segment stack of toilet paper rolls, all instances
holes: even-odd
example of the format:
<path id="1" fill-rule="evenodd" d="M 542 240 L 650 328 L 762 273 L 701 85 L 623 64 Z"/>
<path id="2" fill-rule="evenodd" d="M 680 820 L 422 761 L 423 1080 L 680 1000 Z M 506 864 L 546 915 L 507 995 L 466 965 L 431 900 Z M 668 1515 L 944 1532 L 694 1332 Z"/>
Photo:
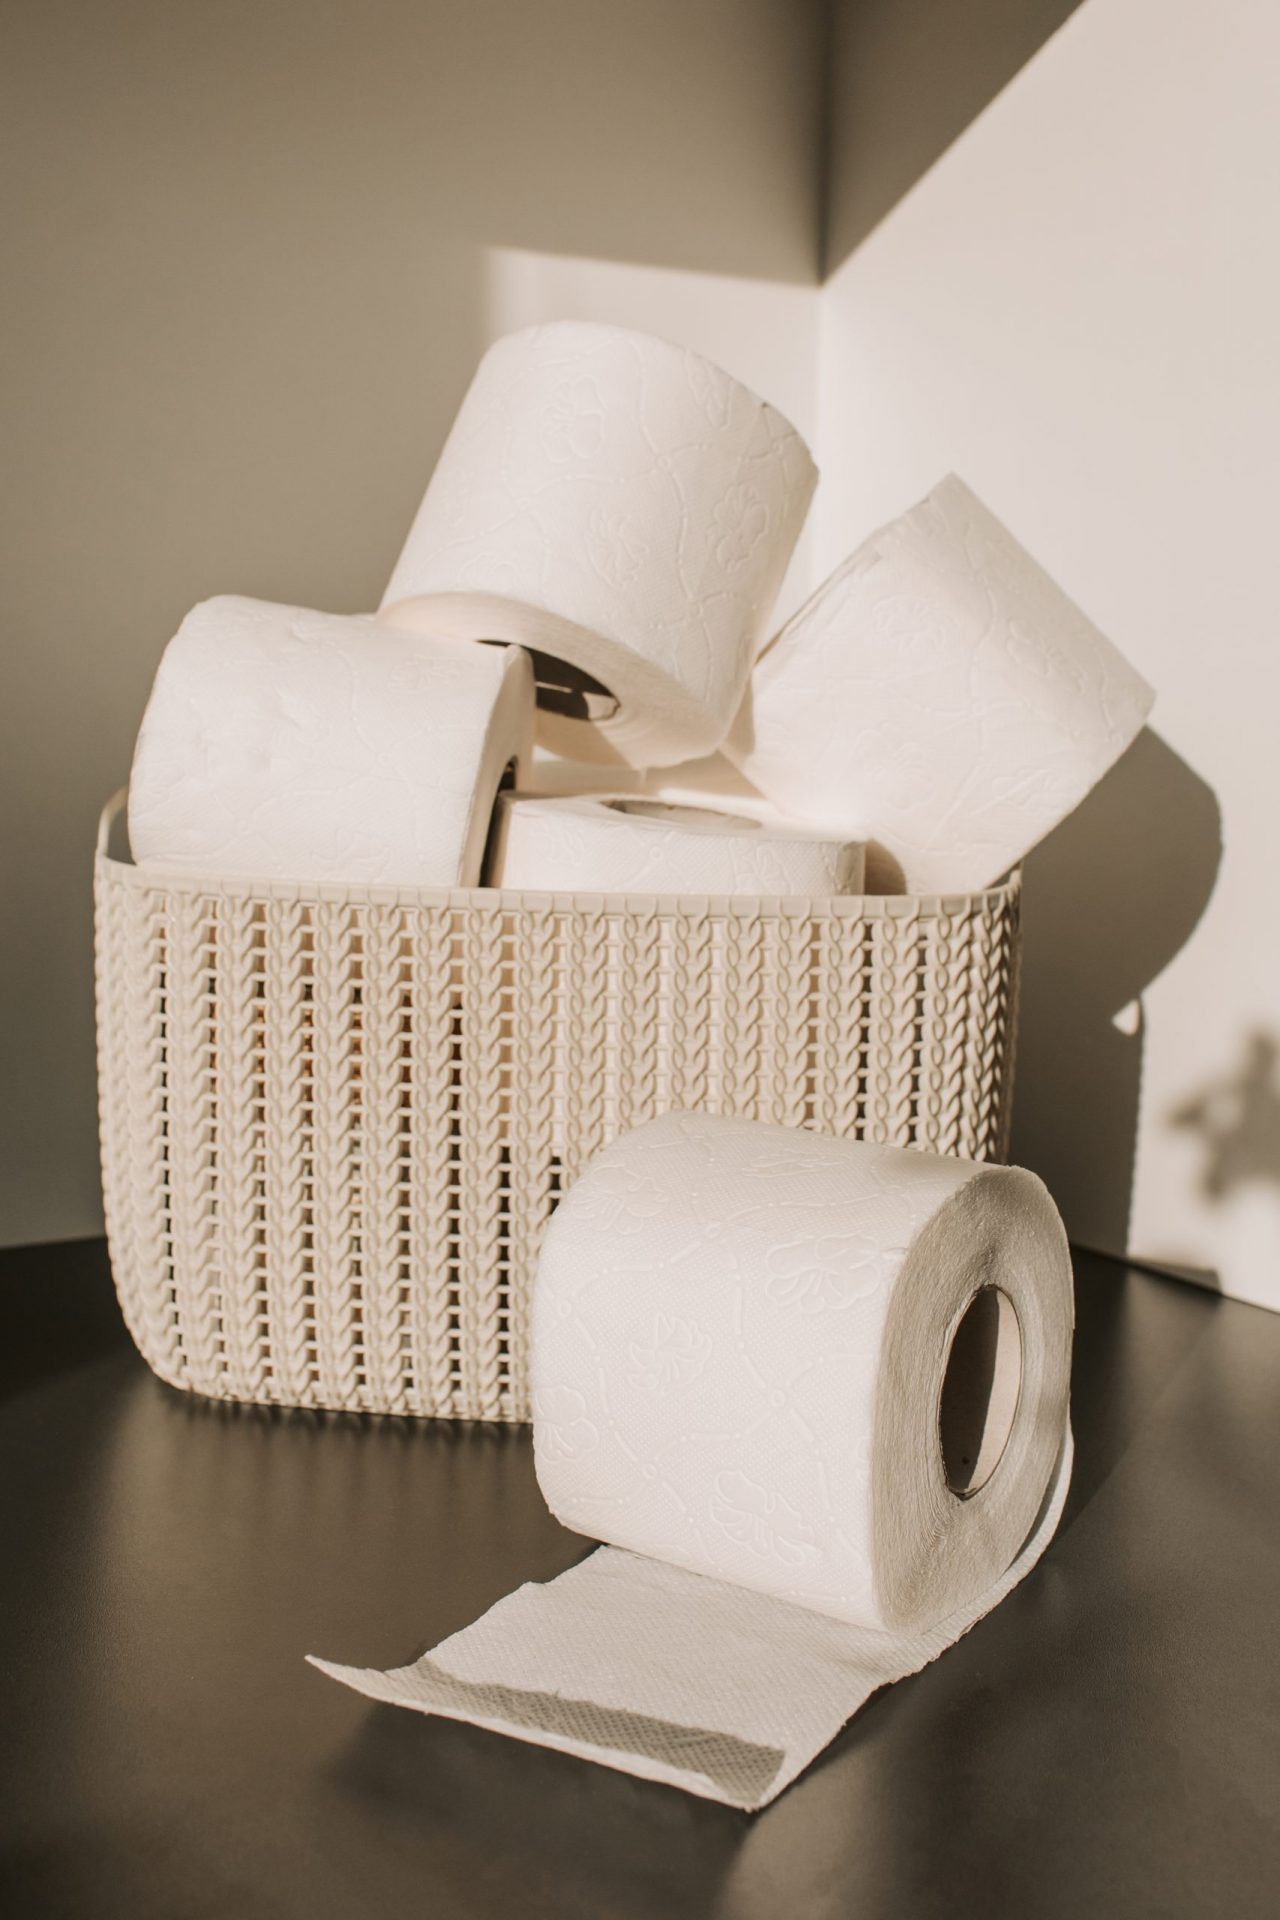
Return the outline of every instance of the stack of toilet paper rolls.
<path id="1" fill-rule="evenodd" d="M 710 754 L 728 734 L 809 505 L 817 473 L 801 438 L 781 415 L 709 361 L 658 339 L 616 328 L 567 323 L 510 336 L 486 354 L 440 459 L 375 621 L 225 597 L 197 607 L 166 650 L 139 738 L 130 789 L 130 838 L 139 864 L 256 880 L 341 881 L 427 888 L 499 884 L 490 834 L 497 793 L 529 784 L 535 730 L 545 746 L 628 773 Z M 584 827 L 569 817 L 529 823 L 547 863 L 522 866 L 510 885 L 612 891 L 648 880 L 661 892 L 833 892 L 862 885 L 861 854 L 801 827 L 751 828 L 749 853 L 736 817 L 709 835 L 705 821 L 670 815 L 657 862 L 654 818 L 609 813 L 610 840 L 575 876 L 569 870 Z M 516 804 L 503 843 L 519 847 L 525 825 Z"/>
<path id="2" fill-rule="evenodd" d="M 875 890 L 946 896 L 995 884 L 1063 819 L 1133 740 L 1150 709 L 1151 689 L 962 482 L 946 478 L 926 500 L 866 540 L 770 639 L 775 606 L 818 476 L 796 429 L 724 371 L 667 342 L 617 328 L 564 323 L 499 340 L 480 364 L 375 615 L 337 615 L 225 596 L 195 608 L 166 648 L 137 743 L 129 806 L 134 857 L 143 869 L 290 887 L 504 890 L 500 919 L 518 919 L 529 895 L 755 896 L 806 901 Z M 1069 1259 L 1060 1220 L 1034 1176 L 1019 1171 L 706 1115 L 673 1113 L 612 1141 L 565 1194 L 552 1114 L 550 1161 L 560 1202 L 543 1241 L 533 1307 L 534 1440 L 539 1481 L 552 1511 L 605 1544 L 560 1581 L 519 1592 L 412 1666 L 387 1673 L 327 1668 L 367 1695 L 482 1724 L 748 1809 L 769 1803 L 879 1685 L 915 1671 L 971 1627 L 1030 1570 L 1062 1512 L 1072 1453 L 1067 1410 L 1072 1309 Z M 459 1105 L 468 1004 L 447 965 L 443 1158 L 466 1136 Z M 508 1039 L 496 1032 L 483 1069 L 495 1096 L 484 1124 L 501 1137 L 495 1189 L 516 1163 L 493 1112 L 517 1112 Z M 502 1232 L 542 1229 L 513 1203 Z M 338 1154 L 361 1154 L 363 1135 L 337 1133 Z M 401 1075 L 399 1003 L 389 1059 Z M 622 943 L 632 915 L 618 911 L 609 938 Z"/>
<path id="3" fill-rule="evenodd" d="M 955 477 L 849 557 L 772 640 L 768 622 L 818 478 L 804 441 L 781 415 L 722 370 L 683 348 L 623 329 L 569 321 L 514 334 L 489 349 L 468 391 L 375 617 L 334 615 L 232 597 L 209 600 L 189 615 L 164 655 L 137 744 L 130 790 L 130 838 L 139 864 L 243 879 L 590 892 L 829 894 L 861 890 L 947 894 L 991 886 L 1082 799 L 1140 729 L 1153 698 L 1145 682 Z"/>

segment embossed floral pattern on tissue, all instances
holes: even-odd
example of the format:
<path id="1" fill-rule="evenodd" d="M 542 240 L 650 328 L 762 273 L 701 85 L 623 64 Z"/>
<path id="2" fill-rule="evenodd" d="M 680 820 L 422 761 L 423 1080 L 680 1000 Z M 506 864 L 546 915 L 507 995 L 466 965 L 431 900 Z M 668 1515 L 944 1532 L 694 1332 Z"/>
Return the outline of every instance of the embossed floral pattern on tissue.
<path id="1" fill-rule="evenodd" d="M 128 820 L 136 858 L 228 876 L 448 886 L 478 884 L 489 817 L 504 768 L 513 759 L 522 765 L 532 745 L 533 681 L 527 658 L 510 649 L 460 648 L 426 636 L 394 634 L 370 617 L 336 615 L 235 596 L 219 596 L 192 609 L 165 651 L 139 734 L 130 785 Z"/>
<path id="2" fill-rule="evenodd" d="M 795 817 L 870 840 L 889 854 L 912 892 L 957 892 L 990 886 L 1074 808 L 1140 731 L 1154 697 L 1143 679 L 964 485 L 951 476 L 923 503 L 875 535 L 833 574 L 762 653 L 726 751 L 749 780 Z"/>
<path id="3" fill-rule="evenodd" d="M 685 350 L 645 334 L 579 322 L 561 322 L 507 337 L 489 349 L 466 396 L 383 600 L 385 619 L 458 638 L 494 638 L 528 645 L 574 665 L 606 686 L 620 705 L 591 723 L 543 713 L 539 723 L 547 743 L 575 758 L 621 758 L 638 767 L 675 763 L 712 750 L 728 730 L 808 506 L 816 475 L 804 443 L 783 417 L 716 366 Z"/>
<path id="4" fill-rule="evenodd" d="M 769 823 L 703 808 L 683 808 L 634 795 L 512 796 L 500 802 L 500 829 L 493 878 L 502 886 L 570 892 L 685 894 L 824 897 L 858 892 L 863 882 L 864 850 L 857 844 L 836 842 L 780 823 Z"/>
<path id="5" fill-rule="evenodd" d="M 828 1609 L 865 1607 L 872 1565 L 866 1446 L 836 1474 L 816 1437 L 828 1405 L 858 1408 L 875 1389 L 871 1358 L 906 1249 L 942 1202 L 975 1178 L 976 1166 L 861 1144 L 853 1183 L 847 1142 L 688 1114 L 670 1114 L 599 1153 L 551 1222 L 542 1263 L 556 1283 L 535 1297 L 535 1348 L 545 1377 L 576 1381 L 571 1419 L 559 1397 L 544 1417 L 554 1420 L 548 1439 L 534 1426 L 540 1472 L 554 1449 L 556 1512 L 580 1529 L 644 1551 L 658 1538 L 672 1562 L 757 1586 L 765 1564 L 781 1570 L 769 1588 Z M 554 1261 L 560 1235 L 574 1235 L 575 1265 L 568 1275 Z M 598 1364 L 606 1340 L 626 1355 L 620 1369 Z M 589 1450 L 567 1438 L 586 1422 L 594 1438 Z"/>

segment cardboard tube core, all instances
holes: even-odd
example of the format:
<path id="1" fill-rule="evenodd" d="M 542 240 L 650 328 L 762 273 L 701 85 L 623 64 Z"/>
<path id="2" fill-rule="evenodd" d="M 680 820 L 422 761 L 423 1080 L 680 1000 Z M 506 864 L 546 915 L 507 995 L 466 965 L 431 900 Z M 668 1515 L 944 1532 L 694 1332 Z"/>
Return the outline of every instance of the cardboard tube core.
<path id="1" fill-rule="evenodd" d="M 1002 1456 L 1012 1431 L 1022 1382 L 1022 1336 L 1017 1314 L 1010 1298 L 1001 1288 L 988 1284 L 974 1294 L 956 1326 L 951 1343 L 940 1395 L 938 1429 L 947 1488 L 960 1499 L 974 1494 L 989 1481 Z"/>
<path id="2" fill-rule="evenodd" d="M 537 650 L 531 650 L 536 686 L 536 699 L 539 707 L 567 718 L 591 722 L 609 718 L 618 711 L 619 702 L 608 687 L 591 674 L 571 663 Z"/>

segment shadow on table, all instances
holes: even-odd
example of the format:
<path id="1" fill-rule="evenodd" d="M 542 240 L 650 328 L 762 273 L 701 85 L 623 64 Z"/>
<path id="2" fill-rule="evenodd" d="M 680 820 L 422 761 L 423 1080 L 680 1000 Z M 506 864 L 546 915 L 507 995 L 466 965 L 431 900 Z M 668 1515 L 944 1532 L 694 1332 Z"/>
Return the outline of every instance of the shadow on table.
<path id="1" fill-rule="evenodd" d="M 1071 1404 L 1076 1453 L 1072 1484 L 1061 1527 L 1065 1531 L 1119 1464 L 1130 1441 L 1156 1401 L 1205 1336 L 1223 1303 L 1219 1295 L 1203 1288 L 1138 1272 L 1107 1256 L 1075 1250 L 1076 1320 Z"/>
<path id="2" fill-rule="evenodd" d="M 130 1350 L 130 1343 L 113 1290 L 105 1239 L 95 1239 L 9 1249 L 0 1252 L 0 1402 L 71 1371 Z M 56 1279 L 49 1278 L 52 1263 L 56 1263 Z"/>

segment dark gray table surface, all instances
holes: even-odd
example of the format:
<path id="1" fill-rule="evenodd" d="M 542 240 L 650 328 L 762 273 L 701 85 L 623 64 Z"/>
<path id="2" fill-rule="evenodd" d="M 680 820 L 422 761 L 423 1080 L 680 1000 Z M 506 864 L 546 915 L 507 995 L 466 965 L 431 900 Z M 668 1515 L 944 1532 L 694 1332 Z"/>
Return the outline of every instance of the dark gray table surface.
<path id="1" fill-rule="evenodd" d="M 631 1916 L 766 1920 L 828 1916 L 1253 1916 L 1280 1912 L 1280 1317 L 1081 1255 L 1074 1400 L 1079 1456 L 1068 1513 L 1046 1560 L 1005 1604 L 929 1670 L 876 1696 L 799 1782 L 755 1818 L 482 1731 L 368 1703 L 303 1665 L 306 1651 L 375 1666 L 404 1663 L 526 1579 L 551 1577 L 588 1549 L 549 1517 L 538 1495 L 525 1431 L 222 1408 L 169 1391 L 149 1374 L 122 1332 L 100 1242 L 0 1255 L 0 1748 L 0 1913 L 13 1916 L 312 1916 L 623 1920 Z"/>

